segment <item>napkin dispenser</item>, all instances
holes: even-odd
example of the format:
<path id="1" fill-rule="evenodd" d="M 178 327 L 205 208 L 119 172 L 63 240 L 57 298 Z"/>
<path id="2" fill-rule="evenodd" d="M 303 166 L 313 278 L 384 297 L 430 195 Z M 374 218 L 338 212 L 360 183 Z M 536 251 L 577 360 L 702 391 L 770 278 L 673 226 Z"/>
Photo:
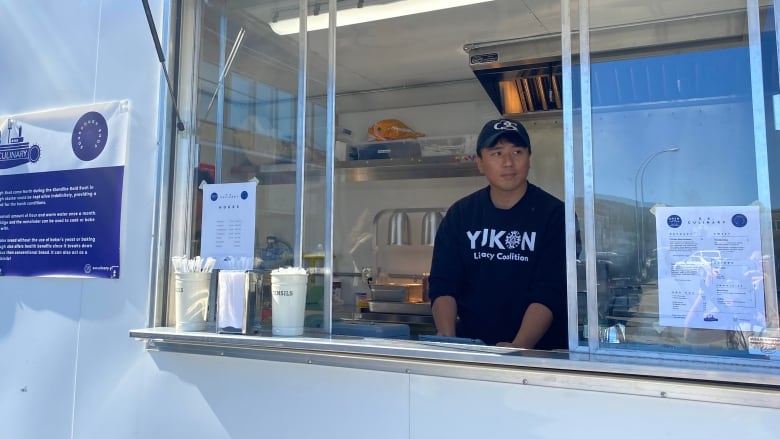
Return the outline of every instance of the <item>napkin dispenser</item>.
<path id="1" fill-rule="evenodd" d="M 251 270 L 246 271 L 238 270 L 221 270 L 218 272 L 217 289 L 216 326 L 218 333 L 252 334 L 259 332 L 262 310 L 257 310 L 262 304 L 261 296 L 263 273 Z"/>

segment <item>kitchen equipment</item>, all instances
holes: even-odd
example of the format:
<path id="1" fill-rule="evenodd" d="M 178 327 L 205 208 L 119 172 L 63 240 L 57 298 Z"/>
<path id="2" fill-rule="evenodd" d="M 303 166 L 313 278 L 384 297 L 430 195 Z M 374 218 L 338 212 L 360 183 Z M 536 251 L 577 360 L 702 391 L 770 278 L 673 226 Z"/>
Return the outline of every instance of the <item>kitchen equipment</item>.
<path id="1" fill-rule="evenodd" d="M 309 253 L 302 255 L 304 265 L 309 275 L 306 299 L 306 305 L 322 304 L 324 300 L 324 271 L 325 259 L 324 248 L 322 244 L 318 244 L 315 250 Z"/>
<path id="2" fill-rule="evenodd" d="M 589 36 L 590 47 L 599 49 L 591 52 L 593 90 L 602 90 L 593 94 L 593 105 L 619 105 L 670 99 L 670 90 L 679 90 L 687 84 L 693 84 L 691 90 L 706 91 L 708 87 L 701 85 L 705 78 L 700 75 L 691 76 L 690 72 L 717 71 L 718 67 L 705 57 L 698 57 L 696 68 L 663 68 L 664 74 L 657 78 L 648 66 L 641 72 L 635 66 L 624 70 L 615 59 L 626 59 L 736 45 L 744 39 L 743 28 L 746 20 L 743 9 L 730 9 L 716 13 L 666 20 L 656 20 L 625 26 L 606 26 L 592 29 Z M 468 54 L 469 65 L 499 112 L 504 115 L 562 109 L 563 71 L 561 55 L 561 39 L 559 34 L 551 33 L 544 37 L 522 38 L 510 40 L 485 41 L 465 44 L 464 49 Z M 611 88 L 602 84 L 596 72 L 599 64 L 613 70 L 603 76 L 626 85 L 619 93 L 610 94 L 603 92 Z"/>
<path id="3" fill-rule="evenodd" d="M 366 160 L 389 159 L 418 158 L 421 156 L 420 143 L 414 139 L 399 140 L 370 142 L 350 146 L 349 155 L 349 160 Z"/>
<path id="4" fill-rule="evenodd" d="M 395 302 L 403 302 L 407 300 L 407 287 L 400 285 L 373 285 L 370 290 L 371 299 L 376 301 Z"/>
<path id="5" fill-rule="evenodd" d="M 429 294 L 429 278 L 430 274 L 426 272 L 427 273 L 423 273 L 422 280 L 421 285 L 422 283 L 422 302 L 428 302 L 430 301 Z"/>
<path id="6" fill-rule="evenodd" d="M 254 268 L 271 269 L 278 268 L 284 266 L 292 265 L 293 255 L 292 247 L 286 242 L 274 236 L 267 236 L 266 239 L 267 246 L 256 250 L 256 260 L 258 259 L 262 261 L 260 266 Z"/>
<path id="7" fill-rule="evenodd" d="M 410 222 L 408 214 L 404 211 L 396 209 L 390 217 L 388 235 L 388 245 L 410 245 Z"/>
<path id="8" fill-rule="evenodd" d="M 414 303 L 424 302 L 423 291 L 423 285 L 420 281 L 416 283 L 412 283 L 406 284 L 407 290 L 407 301 Z"/>
<path id="9" fill-rule="evenodd" d="M 355 292 L 355 306 L 357 312 L 363 312 L 368 310 L 369 305 L 368 297 L 368 293 L 362 292 Z"/>
<path id="10" fill-rule="evenodd" d="M 422 232 L 421 245 L 433 245 L 434 243 L 436 233 L 443 218 L 442 212 L 437 211 L 429 211 L 424 214 L 422 221 Z"/>
<path id="11" fill-rule="evenodd" d="M 391 302 L 369 301 L 369 311 L 377 313 L 409 314 L 420 315 L 432 315 L 431 306 L 429 303 Z"/>
<path id="12" fill-rule="evenodd" d="M 384 285 L 393 286 L 400 286 L 406 288 L 406 295 L 405 302 L 416 303 L 423 302 L 423 284 L 420 282 L 388 282 Z"/>

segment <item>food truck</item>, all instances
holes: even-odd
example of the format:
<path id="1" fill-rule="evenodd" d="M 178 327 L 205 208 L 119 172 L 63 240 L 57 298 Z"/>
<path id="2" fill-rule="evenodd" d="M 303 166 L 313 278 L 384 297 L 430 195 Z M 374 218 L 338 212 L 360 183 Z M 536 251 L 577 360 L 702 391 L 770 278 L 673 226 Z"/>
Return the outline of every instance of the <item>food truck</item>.
<path id="1" fill-rule="evenodd" d="M 777 24 L 773 0 L 654 1 L 602 0 L 162 0 L 81 2 L 9 0 L 0 5 L 4 93 L 0 105 L 0 270 L 3 436 L 16 438 L 263 437 L 427 438 L 432 437 L 589 437 L 611 434 L 639 437 L 777 437 L 780 414 L 780 321 L 777 282 L 780 230 L 778 163 L 780 90 Z M 439 337 L 431 310 L 428 283 L 436 232 L 455 201 L 488 185 L 478 166 L 477 135 L 485 122 L 502 118 L 518 121 L 527 129 L 533 149 L 528 179 L 564 203 L 568 349 L 545 350 L 485 345 L 471 339 Z M 502 249 L 531 241 L 520 230 L 490 240 Z M 522 258 L 509 251 L 489 253 L 518 264 Z"/>

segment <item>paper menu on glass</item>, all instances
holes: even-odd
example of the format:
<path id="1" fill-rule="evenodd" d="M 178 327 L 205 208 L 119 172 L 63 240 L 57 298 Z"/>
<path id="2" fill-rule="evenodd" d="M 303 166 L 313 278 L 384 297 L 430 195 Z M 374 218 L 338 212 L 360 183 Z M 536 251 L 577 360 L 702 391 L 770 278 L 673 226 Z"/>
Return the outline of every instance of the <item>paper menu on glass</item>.
<path id="1" fill-rule="evenodd" d="M 256 183 L 252 182 L 245 183 L 207 184 L 202 187 L 203 192 L 201 238 L 201 257 L 213 257 L 217 260 L 214 269 L 253 269 L 254 253 L 255 220 L 256 204 Z"/>
<path id="2" fill-rule="evenodd" d="M 659 325 L 666 326 L 726 330 L 730 329 L 755 330 L 765 325 L 765 315 L 763 263 L 759 222 L 759 210 L 757 206 L 716 206 L 712 207 L 656 207 L 659 316 Z"/>

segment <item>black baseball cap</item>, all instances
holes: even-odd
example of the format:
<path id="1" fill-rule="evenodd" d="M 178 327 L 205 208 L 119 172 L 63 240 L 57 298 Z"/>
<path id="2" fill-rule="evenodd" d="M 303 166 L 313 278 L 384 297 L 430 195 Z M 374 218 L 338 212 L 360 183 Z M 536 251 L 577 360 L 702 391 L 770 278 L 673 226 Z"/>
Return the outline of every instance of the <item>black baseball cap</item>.
<path id="1" fill-rule="evenodd" d="M 530 153 L 531 146 L 530 139 L 527 131 L 520 122 L 508 119 L 496 119 L 488 122 L 484 125 L 477 139 L 477 154 L 479 154 L 481 149 L 493 147 L 501 137 L 505 137 L 515 145 L 520 146 L 527 147 Z"/>

